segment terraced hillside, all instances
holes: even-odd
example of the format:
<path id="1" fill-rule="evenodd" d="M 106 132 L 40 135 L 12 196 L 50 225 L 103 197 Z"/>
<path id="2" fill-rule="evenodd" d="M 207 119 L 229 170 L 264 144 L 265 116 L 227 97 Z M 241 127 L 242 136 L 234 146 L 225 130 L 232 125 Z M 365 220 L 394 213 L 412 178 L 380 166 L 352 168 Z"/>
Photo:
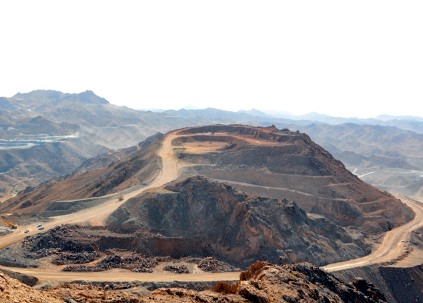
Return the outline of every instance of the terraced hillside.
<path id="1" fill-rule="evenodd" d="M 267 197 L 292 200 L 309 213 L 321 215 L 343 226 L 356 227 L 371 233 L 388 230 L 411 219 L 411 212 L 398 199 L 365 183 L 347 170 L 344 165 L 325 150 L 311 140 L 307 135 L 287 130 L 279 130 L 273 127 L 267 128 L 216 125 L 181 130 L 173 142 L 180 160 L 194 165 L 191 174 L 198 174 L 227 183 L 242 191 L 248 192 Z"/>

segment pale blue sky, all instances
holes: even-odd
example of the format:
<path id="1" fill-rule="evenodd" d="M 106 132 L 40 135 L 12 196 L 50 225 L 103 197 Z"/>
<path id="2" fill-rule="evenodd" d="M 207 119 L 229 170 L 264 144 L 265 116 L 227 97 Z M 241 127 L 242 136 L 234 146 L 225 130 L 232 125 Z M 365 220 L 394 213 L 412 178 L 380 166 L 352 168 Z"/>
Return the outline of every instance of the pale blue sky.
<path id="1" fill-rule="evenodd" d="M 11 96 L 18 92 L 26 92 L 36 89 L 53 89 L 73 93 L 89 89 L 113 103 L 135 108 L 179 108 L 189 104 L 198 107 L 214 107 L 232 110 L 256 108 L 291 112 L 300 114 L 313 111 L 332 115 L 369 117 L 384 113 L 398 115 L 423 115 L 423 1 L 173 1 L 109 1 L 101 0 L 79 1 L 17 1 L 0 1 L 0 96 Z"/>

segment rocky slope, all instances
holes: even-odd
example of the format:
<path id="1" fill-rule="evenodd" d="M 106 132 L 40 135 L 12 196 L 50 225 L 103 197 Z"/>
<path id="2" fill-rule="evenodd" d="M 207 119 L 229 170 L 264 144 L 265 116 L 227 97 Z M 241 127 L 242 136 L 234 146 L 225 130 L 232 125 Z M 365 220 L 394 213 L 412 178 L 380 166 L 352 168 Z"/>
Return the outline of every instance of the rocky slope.
<path id="1" fill-rule="evenodd" d="M 241 123 L 253 125 L 267 125 L 274 124 L 281 128 L 298 129 L 311 135 L 313 139 L 345 163 L 359 176 L 371 172 L 378 172 L 366 176 L 365 181 L 387 190 L 413 196 L 418 199 L 423 196 L 419 170 L 423 170 L 423 165 L 419 153 L 423 138 L 415 133 L 388 126 L 387 121 L 377 120 L 342 119 L 327 122 L 341 125 L 316 124 L 313 120 L 325 121 L 314 115 L 302 117 L 309 120 L 300 120 L 292 116 L 290 120 L 269 116 L 258 111 L 232 112 L 214 109 L 167 111 L 160 113 L 135 110 L 114 105 L 90 91 L 74 94 L 70 94 L 48 90 L 39 90 L 26 93 L 20 93 L 10 98 L 0 98 L 0 138 L 8 140 L 37 140 L 46 134 L 61 135 L 78 134 L 79 139 L 72 139 L 73 145 L 65 144 L 61 150 L 71 149 L 67 152 L 79 154 L 80 162 L 66 162 L 67 156 L 57 160 L 67 165 L 65 171 L 56 169 L 56 165 L 50 165 L 46 157 L 39 157 L 35 150 L 24 158 L 13 156 L 14 148 L 2 155 L 0 142 L 0 161 L 5 160 L 7 165 L 0 167 L 0 199 L 7 194 L 14 193 L 28 186 L 34 186 L 55 176 L 70 173 L 86 158 L 97 155 L 106 148 L 119 149 L 134 145 L 157 132 L 166 132 L 172 129 L 196 125 L 204 125 L 216 123 Z M 423 122 L 399 118 L 399 120 L 389 120 L 399 127 L 405 122 L 405 129 L 411 129 L 418 133 Z M 35 163 L 41 173 L 35 175 L 27 170 L 27 162 Z M 44 151 L 53 160 L 58 156 L 51 148 Z M 361 125 L 370 123 L 379 125 Z M 8 159 L 11 153 L 13 161 Z M 45 145 L 38 141 L 37 145 Z"/>
<path id="2" fill-rule="evenodd" d="M 361 279 L 356 279 L 347 284 L 327 273 L 315 267 L 304 264 L 279 266 L 258 262 L 241 274 L 239 283 L 231 284 L 218 283 L 213 290 L 197 291 L 178 288 L 160 288 L 144 296 L 142 291 L 134 289 L 115 290 L 109 285 L 103 287 L 86 285 L 70 284 L 56 286 L 46 290 L 41 291 L 33 289 L 5 275 L 0 273 L 0 302 L 84 302 L 88 303 L 107 302 L 114 303 L 129 302 L 133 303 L 144 302 L 241 302 L 260 302 L 264 303 L 281 302 L 314 302 L 379 303 L 386 302 L 385 296 L 372 285 Z"/>
<path id="3" fill-rule="evenodd" d="M 156 255 L 168 255 L 178 258 L 188 256 L 215 256 L 232 264 L 245 267 L 256 260 L 266 260 L 272 262 L 293 262 L 304 260 L 319 264 L 334 262 L 363 255 L 370 251 L 362 241 L 352 238 L 344 229 L 321 217 L 317 218 L 308 217 L 305 212 L 294 203 L 289 201 L 258 197 L 241 193 L 224 184 L 211 181 L 203 177 L 192 177 L 180 182 L 175 182 L 164 187 L 129 200 L 109 217 L 107 225 L 112 231 L 128 234 L 143 233 L 144 241 L 133 242 L 125 248 L 144 251 Z"/>
<path id="4" fill-rule="evenodd" d="M 126 148 L 134 145 L 159 131 L 166 132 L 172 129 L 192 125 L 208 124 L 221 120 L 216 118 L 181 117 L 170 113 L 159 113 L 147 111 L 140 111 L 110 104 L 107 100 L 96 95 L 91 91 L 74 94 L 63 93 L 58 91 L 46 90 L 37 90 L 27 93 L 19 93 L 9 98 L 0 98 L 0 172 L 0 200 L 2 195 L 14 194 L 28 186 L 35 186 L 54 177 L 71 173 L 75 169 L 85 160 L 105 152 L 109 149 L 117 149 Z M 224 119 L 226 123 L 239 121 L 237 116 L 230 115 Z M 60 148 L 53 149 L 51 142 L 55 142 L 54 146 L 60 146 Z M 241 115 L 243 119 L 247 119 L 250 115 Z"/>
<path id="5" fill-rule="evenodd" d="M 144 302 L 258 302 L 266 303 L 281 302 L 342 302 L 346 303 L 353 302 L 386 302 L 384 295 L 377 290 L 373 285 L 368 283 L 364 280 L 359 279 L 355 280 L 349 284 L 345 284 L 331 275 L 314 267 L 305 264 L 279 266 L 258 262 L 250 267 L 248 271 L 242 273 L 239 282 L 233 285 L 221 283 L 215 286 L 214 291 L 208 291 L 198 292 L 180 289 L 159 289 L 152 292 Z"/>
<path id="6" fill-rule="evenodd" d="M 62 303 L 65 301 L 56 296 L 48 293 L 42 293 L 14 279 L 3 273 L 0 273 L 0 302 L 3 303 L 15 302 L 18 303 L 42 303 L 46 302 L 57 303 Z"/>
<path id="7" fill-rule="evenodd" d="M 328 152 L 312 141 L 307 135 L 271 127 L 266 128 L 237 125 L 215 125 L 211 126 L 187 128 L 177 132 L 173 144 L 176 155 L 180 161 L 191 168 L 184 175 L 202 175 L 229 184 L 239 190 L 270 198 L 293 200 L 307 212 L 323 216 L 344 227 L 352 227 L 368 233 L 380 233 L 411 220 L 412 214 L 408 208 L 390 194 L 381 191 L 363 182 L 356 176 L 349 172 L 341 162 L 337 160 Z M 144 182 L 151 179 L 159 168 L 160 160 L 155 154 L 161 143 L 161 136 L 152 138 L 139 146 L 122 153 L 113 153 L 89 162 L 86 166 L 69 176 L 43 184 L 36 188 L 23 192 L 14 199 L 2 205 L 0 211 L 23 213 L 43 212 L 54 200 L 63 200 L 92 197 L 119 191 Z"/>
<path id="8" fill-rule="evenodd" d="M 320 120 L 319 115 L 312 115 L 287 119 L 273 117 L 258 111 L 232 112 L 215 109 L 166 111 L 160 113 L 136 110 L 112 105 L 106 100 L 89 91 L 76 94 L 71 94 L 48 90 L 38 90 L 27 93 L 19 93 L 9 98 L 0 97 L 0 137 L 7 140 L 32 139 L 55 130 L 56 134 L 77 132 L 92 144 L 84 149 L 91 156 L 96 155 L 101 151 L 90 148 L 100 146 L 115 149 L 131 146 L 159 131 L 165 132 L 175 128 L 216 123 L 241 123 L 253 125 L 267 125 L 274 124 L 281 128 L 299 129 L 310 134 L 315 141 L 322 145 L 353 169 L 359 169 L 358 175 L 366 173 L 371 169 L 383 170 L 383 174 L 390 172 L 393 179 L 399 177 L 405 179 L 412 186 L 403 186 L 390 180 L 383 179 L 367 178 L 365 182 L 370 182 L 384 189 L 397 189 L 401 194 L 419 196 L 419 191 L 422 187 L 418 175 L 406 174 L 402 171 L 391 172 L 399 167 L 409 172 L 411 167 L 423 169 L 422 162 L 418 155 L 413 154 L 423 142 L 423 137 L 416 134 L 421 132 L 422 121 L 408 117 L 399 117 L 380 120 L 341 119 L 328 117 Z M 23 189 L 27 185 L 33 186 L 48 179 L 45 175 L 30 179 L 31 174 L 25 173 L 8 180 L 9 175 L 7 171 L 1 187 L 6 192 Z M 355 162 L 360 161 L 360 166 L 351 166 L 352 155 Z M 56 172 L 52 166 L 52 176 L 63 172 Z M 19 186 L 9 187 L 11 183 L 18 182 Z M 415 131 L 415 133 L 403 131 L 399 128 Z M 39 167 L 44 166 L 40 158 Z M 70 173 L 76 166 L 65 172 Z M 49 155 L 54 158 L 55 153 Z M 33 159 L 28 157 L 24 161 Z M 371 126 L 365 124 L 377 124 Z"/>
<path id="9" fill-rule="evenodd" d="M 412 215 L 409 209 L 391 195 L 381 191 L 365 183 L 346 169 L 344 165 L 324 149 L 312 141 L 307 135 L 285 129 L 281 131 L 274 127 L 263 128 L 235 125 L 230 126 L 216 125 L 210 126 L 189 128 L 179 132 L 179 137 L 174 140 L 174 145 L 178 151 L 178 157 L 183 161 L 194 164 L 195 173 L 226 182 L 240 190 L 267 197 L 293 200 L 308 212 L 322 215 L 340 225 L 356 227 L 371 233 L 386 231 L 411 219 Z M 221 142 L 221 148 L 204 152 L 198 152 L 203 148 Z"/>
<path id="10" fill-rule="evenodd" d="M 156 155 L 156 151 L 159 146 L 162 135 L 158 134 L 141 143 L 135 147 L 117 152 L 105 154 L 100 157 L 93 158 L 84 163 L 72 174 L 45 182 L 34 188 L 28 188 L 24 191 L 20 192 L 17 196 L 0 205 L 0 212 L 13 212 L 16 214 L 41 214 L 53 207 L 55 209 L 60 210 L 60 205 L 52 206 L 55 201 L 71 200 L 80 198 L 101 196 L 112 193 L 148 182 L 156 175 L 161 166 L 160 158 Z"/>
<path id="11" fill-rule="evenodd" d="M 423 190 L 423 185 L 421 177 L 423 168 L 423 161 L 421 157 L 421 151 L 423 147 L 423 135 L 393 127 L 376 125 L 359 125 L 350 123 L 339 125 L 315 124 L 302 127 L 300 129 L 310 135 L 313 140 L 317 142 L 346 164 L 349 169 L 358 175 L 362 175 L 363 180 L 380 188 L 392 192 L 396 192 L 419 199 L 423 197 L 420 192 Z"/>
<path id="12" fill-rule="evenodd" d="M 86 160 L 100 153 L 104 153 L 108 150 L 101 146 L 89 144 L 86 140 L 74 140 L 59 142 L 45 142 L 38 144 L 38 141 L 30 148 L 22 148 L 0 150 L 0 193 L 7 193 L 16 194 L 24 188 L 28 186 L 34 187 L 47 180 L 67 174 L 73 171 Z"/>
<path id="13" fill-rule="evenodd" d="M 373 283 L 379 290 L 383 292 L 388 302 L 393 303 L 400 303 L 421 302 L 421 298 L 423 298 L 423 265 L 402 268 L 401 267 L 369 266 L 345 270 L 334 273 L 337 277 L 345 281 L 349 281 L 355 277 L 361 277 Z"/>

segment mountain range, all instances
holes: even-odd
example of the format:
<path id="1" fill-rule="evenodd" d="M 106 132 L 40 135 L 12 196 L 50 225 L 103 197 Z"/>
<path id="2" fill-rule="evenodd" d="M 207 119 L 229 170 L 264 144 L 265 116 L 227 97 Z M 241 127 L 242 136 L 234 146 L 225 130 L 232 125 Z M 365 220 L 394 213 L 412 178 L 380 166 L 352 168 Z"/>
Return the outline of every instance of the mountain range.
<path id="1" fill-rule="evenodd" d="M 89 91 L 78 94 L 68 94 L 55 91 L 40 90 L 24 94 L 20 93 L 10 98 L 0 98 L 0 192 L 5 197 L 15 194 L 27 186 L 34 186 L 51 178 L 70 173 L 89 158 L 114 150 L 133 146 L 157 132 L 166 132 L 172 129 L 190 126 L 220 123 L 224 124 L 237 123 L 260 126 L 275 125 L 279 128 L 287 128 L 308 133 L 313 139 L 346 164 L 347 168 L 368 182 L 384 190 L 396 192 L 417 198 L 423 197 L 422 183 L 423 165 L 419 152 L 423 144 L 423 120 L 415 117 L 399 117 L 383 116 L 373 119 L 339 118 L 316 114 L 297 116 L 275 113 L 271 115 L 257 110 L 238 112 L 225 111 L 211 108 L 200 110 L 170 110 L 158 112 L 141 111 L 115 105 Z M 30 169 L 28 163 L 35 167 L 37 173 Z M 38 151 L 28 152 L 28 147 Z M 66 154 L 66 158 L 59 155 Z"/>
<path id="2" fill-rule="evenodd" d="M 52 277 L 66 281 L 73 277 L 83 277 L 88 280 L 108 278 L 98 273 L 115 269 L 119 280 L 136 279 L 140 272 L 166 277 L 165 271 L 204 277 L 212 272 L 226 273 L 225 279 L 234 278 L 233 271 L 246 268 L 257 260 L 285 264 L 306 261 L 333 271 L 348 269 L 345 275 L 352 274 L 351 268 L 368 264 L 415 264 L 421 250 L 421 229 L 422 207 L 410 199 L 389 194 L 399 192 L 417 197 L 421 194 L 422 134 L 394 126 L 346 122 L 341 124 L 279 118 L 257 111 L 229 112 L 215 109 L 145 112 L 116 106 L 88 91 L 80 94 L 65 94 L 53 91 L 38 91 L 2 99 L 0 156 L 2 189 L 5 194 L 15 189 L 16 195 L 0 204 L 1 220 L 0 265 L 31 268 L 16 271 L 30 272 L 41 279 Z M 246 291 L 242 287 L 245 276 L 254 274 L 244 272 L 238 285 L 220 284 L 216 289 L 233 298 L 257 300 L 251 294 L 267 295 L 257 288 Z M 381 271 L 371 276 L 372 268 L 364 267 L 363 273 L 385 291 L 387 298 L 402 302 L 394 286 L 383 284 L 388 280 Z M 249 271 L 264 267 L 280 276 L 294 267 L 279 267 L 257 262 Z M 363 281 L 357 283 L 360 298 L 381 293 Z M 312 268 L 299 264 L 298 271 L 305 270 L 305 277 L 317 277 Z M 177 290 L 178 295 L 199 298 L 197 294 Z M 162 295 L 170 291 L 158 290 L 156 299 L 173 299 Z M 303 288 L 291 297 L 303 298 Z M 381 117 L 382 124 L 393 119 Z M 412 286 L 413 298 L 419 288 Z M 313 290 L 313 299 L 320 301 Z"/>

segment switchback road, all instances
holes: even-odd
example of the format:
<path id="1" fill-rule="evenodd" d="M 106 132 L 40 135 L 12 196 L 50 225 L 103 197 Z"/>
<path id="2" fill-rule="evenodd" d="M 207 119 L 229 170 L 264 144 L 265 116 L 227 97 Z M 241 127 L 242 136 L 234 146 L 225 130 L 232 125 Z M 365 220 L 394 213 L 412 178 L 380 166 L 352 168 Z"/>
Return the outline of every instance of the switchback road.
<path id="1" fill-rule="evenodd" d="M 47 269 L 31 268 L 27 269 L 21 268 L 13 268 L 0 266 L 0 268 L 5 268 L 38 277 L 42 281 L 50 280 L 61 281 L 72 281 L 76 280 L 99 281 L 141 281 L 164 282 L 177 280 L 182 281 L 210 281 L 237 280 L 240 272 L 222 273 L 211 273 L 199 272 L 181 275 L 160 272 L 152 273 L 134 273 L 126 270 L 116 269 L 105 272 L 91 272 L 87 273 L 69 272 L 63 272 L 58 268 Z M 95 225 L 102 225 L 107 217 L 123 203 L 129 199 L 149 189 L 161 186 L 176 179 L 178 175 L 179 168 L 184 165 L 173 155 L 172 141 L 177 135 L 176 131 L 165 135 L 162 146 L 157 153 L 162 159 L 162 169 L 152 183 L 142 188 L 126 194 L 123 202 L 115 198 L 97 206 L 67 215 L 54 217 L 51 221 L 44 225 L 46 230 L 62 224 L 79 223 L 87 223 Z M 402 201 L 412 208 L 415 213 L 413 220 L 388 232 L 379 246 L 375 251 L 364 257 L 343 262 L 326 265 L 324 269 L 331 272 L 374 264 L 389 262 L 397 259 L 403 255 L 405 247 L 412 231 L 423 227 L 423 204 L 405 197 L 400 197 Z M 25 236 L 45 231 L 39 231 L 33 226 L 22 226 L 20 230 L 0 238 L 0 249 L 22 240 Z M 30 233 L 23 233 L 24 229 L 29 229 Z"/>

